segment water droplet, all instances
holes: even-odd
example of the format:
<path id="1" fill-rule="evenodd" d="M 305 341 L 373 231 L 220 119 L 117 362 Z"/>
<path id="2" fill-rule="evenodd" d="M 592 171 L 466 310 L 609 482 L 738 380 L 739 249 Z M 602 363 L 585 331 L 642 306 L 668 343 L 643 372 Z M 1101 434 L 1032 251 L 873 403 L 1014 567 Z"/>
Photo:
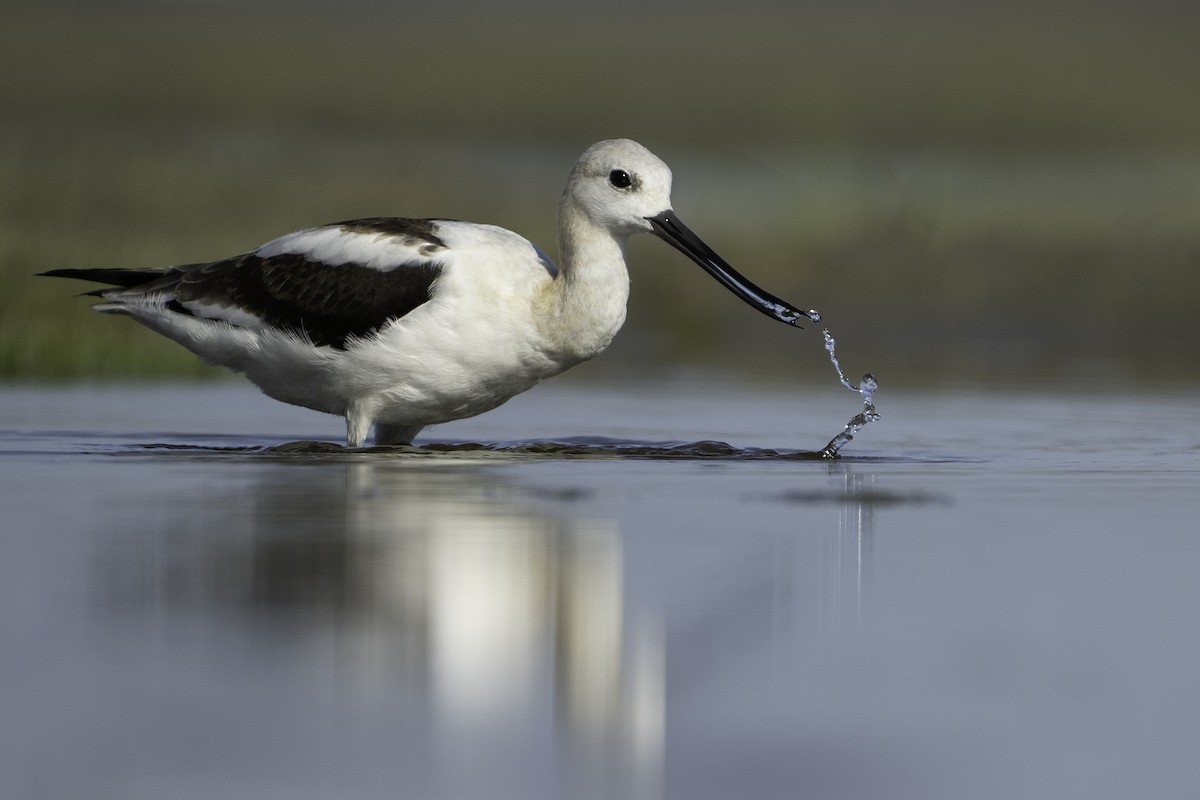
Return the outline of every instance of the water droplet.
<path id="1" fill-rule="evenodd" d="M 846 444 L 870 422 L 878 421 L 881 417 L 874 405 L 873 397 L 878 388 L 878 380 L 870 373 L 863 374 L 858 387 L 849 382 L 836 356 L 836 341 L 827 328 L 823 332 L 825 347 L 842 385 L 849 390 L 859 393 L 864 403 L 863 411 L 851 418 L 842 431 L 835 436 L 821 451 L 822 456 L 829 458 L 836 458 L 839 450 Z"/>
<path id="2" fill-rule="evenodd" d="M 808 318 L 813 322 L 820 322 L 822 318 L 819 312 L 814 309 L 810 309 L 807 313 Z"/>

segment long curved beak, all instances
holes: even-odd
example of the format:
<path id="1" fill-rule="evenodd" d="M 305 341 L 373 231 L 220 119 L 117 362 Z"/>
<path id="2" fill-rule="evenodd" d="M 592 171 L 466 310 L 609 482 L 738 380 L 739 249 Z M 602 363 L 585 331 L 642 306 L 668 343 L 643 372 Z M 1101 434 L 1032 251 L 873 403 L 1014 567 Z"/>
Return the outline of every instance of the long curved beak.
<path id="1" fill-rule="evenodd" d="M 653 227 L 654 233 L 694 261 L 734 294 L 759 311 L 777 320 L 796 327 L 803 327 L 797 323 L 802 318 L 816 323 L 821 317 L 814 311 L 802 311 L 760 288 L 740 274 L 685 225 L 678 218 L 671 209 L 647 219 Z"/>

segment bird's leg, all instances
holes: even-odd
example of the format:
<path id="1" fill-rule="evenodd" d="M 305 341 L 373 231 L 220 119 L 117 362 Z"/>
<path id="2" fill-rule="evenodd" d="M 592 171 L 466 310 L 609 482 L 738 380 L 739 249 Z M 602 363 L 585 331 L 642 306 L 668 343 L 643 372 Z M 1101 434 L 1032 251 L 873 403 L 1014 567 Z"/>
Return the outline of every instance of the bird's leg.
<path id="1" fill-rule="evenodd" d="M 375 425 L 374 445 L 395 445 L 410 444 L 415 437 L 419 433 L 423 426 L 419 425 L 390 425 L 379 423 Z"/>
<path id="2" fill-rule="evenodd" d="M 372 418 L 361 409 L 353 405 L 347 409 L 346 416 L 347 446 L 353 448 L 361 448 L 365 442 L 372 423 Z"/>

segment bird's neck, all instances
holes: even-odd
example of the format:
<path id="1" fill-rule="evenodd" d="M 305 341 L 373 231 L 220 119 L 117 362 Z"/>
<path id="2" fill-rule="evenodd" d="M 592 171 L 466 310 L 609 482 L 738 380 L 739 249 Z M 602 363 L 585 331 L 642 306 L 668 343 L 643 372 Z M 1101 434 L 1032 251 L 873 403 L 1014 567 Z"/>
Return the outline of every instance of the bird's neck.
<path id="1" fill-rule="evenodd" d="M 560 217 L 559 236 L 559 276 L 553 283 L 553 303 L 557 310 L 548 316 L 553 326 L 552 337 L 569 357 L 580 361 L 588 359 L 605 349 L 624 322 L 630 282 L 625 260 L 626 236 L 619 236 L 581 216 L 565 214 Z"/>

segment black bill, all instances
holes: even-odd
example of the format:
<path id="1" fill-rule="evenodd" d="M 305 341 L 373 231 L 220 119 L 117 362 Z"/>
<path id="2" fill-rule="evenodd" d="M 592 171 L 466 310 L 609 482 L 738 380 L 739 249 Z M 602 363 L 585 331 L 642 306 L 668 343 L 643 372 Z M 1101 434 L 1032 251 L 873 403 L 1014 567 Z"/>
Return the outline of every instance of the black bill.
<path id="1" fill-rule="evenodd" d="M 657 235 L 693 260 L 734 294 L 759 311 L 777 320 L 796 327 L 801 327 L 797 322 L 801 318 L 815 322 L 821 318 L 816 313 L 802 311 L 760 288 L 740 274 L 677 218 L 673 211 L 668 210 L 653 217 L 647 217 Z"/>

